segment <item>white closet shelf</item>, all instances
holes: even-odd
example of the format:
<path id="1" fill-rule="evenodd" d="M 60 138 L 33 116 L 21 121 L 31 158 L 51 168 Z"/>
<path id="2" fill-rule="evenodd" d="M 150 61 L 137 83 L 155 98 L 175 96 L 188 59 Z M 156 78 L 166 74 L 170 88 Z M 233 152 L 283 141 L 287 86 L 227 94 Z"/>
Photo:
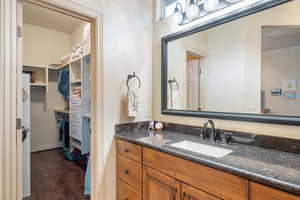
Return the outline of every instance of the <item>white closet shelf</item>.
<path id="1" fill-rule="evenodd" d="M 69 111 L 64 109 L 55 109 L 55 112 L 60 113 L 64 113 L 69 114 Z"/>
<path id="2" fill-rule="evenodd" d="M 84 112 L 83 117 L 87 118 L 91 118 L 91 113 L 85 113 Z"/>
<path id="3" fill-rule="evenodd" d="M 48 66 L 47 68 L 50 70 L 59 70 L 61 68 L 59 67 L 54 67 Z"/>
<path id="4" fill-rule="evenodd" d="M 25 65 L 23 65 L 23 68 L 29 68 L 44 69 L 56 70 L 61 69 L 59 67 L 45 66 L 41 66 L 43 65 L 39 66 Z"/>
<path id="5" fill-rule="evenodd" d="M 74 79 L 76 80 L 71 80 L 71 83 L 78 83 L 82 82 L 82 79 Z"/>
<path id="6" fill-rule="evenodd" d="M 45 69 L 48 67 L 44 66 L 37 66 L 27 65 L 23 65 L 24 68 L 34 68 Z"/>
<path id="7" fill-rule="evenodd" d="M 75 59 L 70 61 L 69 62 L 64 64 L 60 67 L 58 69 L 64 68 L 69 66 L 69 65 L 78 61 L 83 58 L 81 57 L 79 57 Z"/>
<path id="8" fill-rule="evenodd" d="M 48 85 L 45 83 L 30 83 L 30 86 L 45 87 Z"/>

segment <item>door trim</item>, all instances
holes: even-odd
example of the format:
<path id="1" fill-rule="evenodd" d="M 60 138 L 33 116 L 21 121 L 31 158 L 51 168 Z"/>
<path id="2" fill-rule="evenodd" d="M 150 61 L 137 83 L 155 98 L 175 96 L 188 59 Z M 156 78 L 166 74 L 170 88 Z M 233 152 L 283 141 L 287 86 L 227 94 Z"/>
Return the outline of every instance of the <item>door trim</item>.
<path id="1" fill-rule="evenodd" d="M 21 166 L 17 164 L 21 157 L 20 153 L 17 149 L 17 132 L 16 128 L 17 108 L 17 67 L 13 67 L 17 64 L 16 48 L 17 49 L 16 41 L 17 35 L 17 0 L 1 0 L 0 9 L 1 30 L 0 41 L 0 92 L 0 199 L 21 200 L 22 185 Z M 76 2 L 64 0 L 47 0 L 47 2 L 40 0 L 27 0 L 31 3 L 42 4 L 42 5 L 57 9 L 61 12 L 63 10 L 76 16 L 89 18 L 91 23 L 91 33 L 92 47 L 91 51 L 92 67 L 92 96 L 91 100 L 92 110 L 91 117 L 92 115 L 91 158 L 91 167 L 92 189 L 91 200 L 104 200 L 104 175 L 103 132 L 103 118 L 102 114 L 103 90 L 103 83 L 102 38 L 102 11 L 98 11 L 93 9 L 88 8 Z"/>

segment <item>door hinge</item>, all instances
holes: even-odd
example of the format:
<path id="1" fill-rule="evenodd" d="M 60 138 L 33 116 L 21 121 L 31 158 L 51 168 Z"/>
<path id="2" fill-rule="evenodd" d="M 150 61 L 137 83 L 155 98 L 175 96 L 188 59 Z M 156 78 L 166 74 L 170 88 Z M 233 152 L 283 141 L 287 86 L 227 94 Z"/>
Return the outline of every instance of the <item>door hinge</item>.
<path id="1" fill-rule="evenodd" d="M 22 37 L 22 27 L 18 26 L 17 27 L 17 37 L 20 38 Z"/>
<path id="2" fill-rule="evenodd" d="M 22 127 L 22 122 L 20 118 L 19 117 L 16 121 L 16 123 L 17 129 L 21 129 Z"/>

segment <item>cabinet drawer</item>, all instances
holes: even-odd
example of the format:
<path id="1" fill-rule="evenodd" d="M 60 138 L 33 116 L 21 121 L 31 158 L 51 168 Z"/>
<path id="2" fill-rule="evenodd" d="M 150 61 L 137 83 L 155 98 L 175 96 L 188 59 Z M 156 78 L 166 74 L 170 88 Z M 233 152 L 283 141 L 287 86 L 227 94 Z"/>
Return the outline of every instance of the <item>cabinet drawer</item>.
<path id="1" fill-rule="evenodd" d="M 134 160 L 138 162 L 141 162 L 142 156 L 142 147 L 138 145 L 121 140 L 117 140 L 117 150 L 118 154 L 120 154 L 124 156 Z"/>
<path id="2" fill-rule="evenodd" d="M 176 157 L 147 148 L 143 147 L 143 163 L 166 174 L 190 185 L 203 191 L 211 194 L 220 198 L 224 200 L 244 200 L 248 199 L 248 195 L 249 181 L 245 179 L 211 168 Z"/>
<path id="3" fill-rule="evenodd" d="M 182 184 L 182 200 L 222 200 L 217 198 L 211 195 L 195 188 L 191 186 L 184 184 Z"/>
<path id="4" fill-rule="evenodd" d="M 250 185 L 251 196 L 251 200 L 300 200 L 300 197 L 295 195 L 290 194 L 276 189 L 270 188 L 270 187 L 255 183 L 251 182 Z"/>
<path id="5" fill-rule="evenodd" d="M 132 187 L 127 184 L 121 180 L 118 180 L 117 183 L 117 200 L 141 200 L 141 194 L 136 190 Z"/>
<path id="6" fill-rule="evenodd" d="M 117 174 L 118 178 L 119 178 L 139 191 L 141 191 L 142 183 L 142 166 L 141 164 L 137 162 L 120 155 L 118 155 L 117 158 Z"/>

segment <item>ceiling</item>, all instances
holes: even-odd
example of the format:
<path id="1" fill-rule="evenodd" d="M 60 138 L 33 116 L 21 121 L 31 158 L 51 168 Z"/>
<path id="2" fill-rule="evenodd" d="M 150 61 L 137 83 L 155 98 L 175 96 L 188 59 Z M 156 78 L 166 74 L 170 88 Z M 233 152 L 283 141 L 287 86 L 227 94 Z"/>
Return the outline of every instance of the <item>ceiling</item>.
<path id="1" fill-rule="evenodd" d="M 268 51 L 285 48 L 296 46 L 300 46 L 300 26 L 267 26 L 262 28 L 262 51 Z"/>
<path id="2" fill-rule="evenodd" d="M 62 32 L 70 34 L 80 25 L 83 21 L 77 19 L 57 12 L 44 8 L 34 5 L 27 3 L 23 3 L 23 21 L 30 24 Z"/>

